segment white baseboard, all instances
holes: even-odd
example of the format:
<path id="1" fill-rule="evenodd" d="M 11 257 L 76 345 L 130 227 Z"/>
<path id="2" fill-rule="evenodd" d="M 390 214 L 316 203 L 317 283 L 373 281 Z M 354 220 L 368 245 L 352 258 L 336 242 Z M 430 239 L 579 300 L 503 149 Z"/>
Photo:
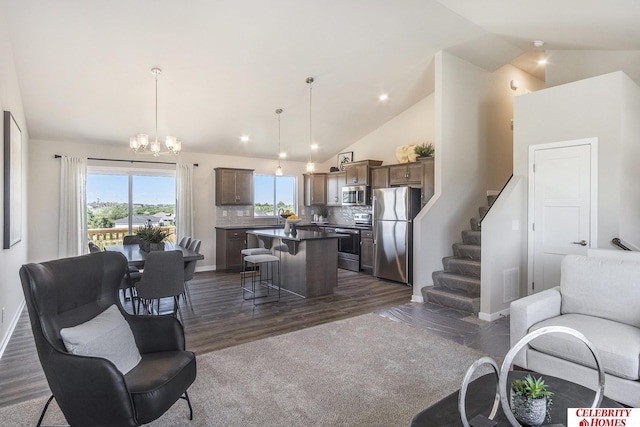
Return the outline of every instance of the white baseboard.
<path id="1" fill-rule="evenodd" d="M 11 322 L 7 331 L 7 333 L 0 344 L 0 359 L 1 359 L 11 337 L 18 322 L 22 312 L 25 306 L 25 300 L 23 299 Z"/>
<path id="2" fill-rule="evenodd" d="M 502 317 L 505 317 L 510 315 L 510 309 L 508 308 L 501 311 L 494 313 L 489 314 L 487 313 L 480 312 L 478 315 L 479 319 L 486 321 L 492 322 Z"/>
<path id="3" fill-rule="evenodd" d="M 424 297 L 420 295 L 412 295 L 411 302 L 415 302 L 424 303 Z"/>
<path id="4" fill-rule="evenodd" d="M 217 270 L 216 266 L 214 265 L 207 265 L 209 266 L 204 266 L 196 267 L 195 271 L 198 272 L 210 271 L 214 271 Z"/>

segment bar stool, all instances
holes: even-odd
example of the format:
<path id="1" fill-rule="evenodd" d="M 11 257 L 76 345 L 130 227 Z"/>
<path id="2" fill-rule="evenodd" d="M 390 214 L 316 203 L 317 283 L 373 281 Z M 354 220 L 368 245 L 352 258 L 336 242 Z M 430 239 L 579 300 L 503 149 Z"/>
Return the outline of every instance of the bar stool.
<path id="1" fill-rule="evenodd" d="M 241 275 L 241 285 L 243 292 L 243 300 L 252 300 L 254 305 L 278 301 L 280 300 L 280 279 L 275 284 L 275 276 L 274 269 L 278 267 L 278 276 L 280 271 L 279 268 L 280 259 L 273 255 L 265 253 L 261 254 L 244 256 L 244 264 L 252 268 L 251 275 L 251 288 L 249 288 L 246 279 L 248 271 L 243 271 L 244 274 Z M 273 298 L 267 301 L 256 303 L 256 299 L 265 298 L 269 297 L 271 289 L 277 289 L 277 299 Z M 267 291 L 259 295 L 259 288 L 265 288 Z M 246 297 L 247 293 L 251 294 L 249 298 Z"/>
<path id="2" fill-rule="evenodd" d="M 271 254 L 271 250 L 264 248 L 257 247 L 255 248 L 249 248 L 241 250 L 241 252 L 243 259 L 242 270 L 241 274 L 244 278 L 245 275 L 253 274 L 253 270 L 247 270 L 247 266 L 244 260 L 245 256 L 258 255 L 267 254 Z"/>

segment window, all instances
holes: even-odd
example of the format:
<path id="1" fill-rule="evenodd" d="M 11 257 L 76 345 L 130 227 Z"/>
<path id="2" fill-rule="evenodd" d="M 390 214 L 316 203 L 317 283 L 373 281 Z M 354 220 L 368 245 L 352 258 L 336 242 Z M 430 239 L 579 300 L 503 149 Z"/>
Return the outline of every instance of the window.
<path id="1" fill-rule="evenodd" d="M 254 217 L 264 217 L 275 216 L 280 209 L 295 211 L 296 203 L 296 178 L 292 176 L 254 175 L 254 204 Z"/>
<path id="2" fill-rule="evenodd" d="M 107 245 L 122 243 L 122 237 L 127 234 L 133 234 L 138 227 L 149 224 L 165 227 L 171 233 L 175 233 L 175 207 L 176 195 L 175 170 L 136 170 L 109 168 L 89 167 L 86 186 L 87 198 L 87 216 L 89 239 L 102 248 Z"/>

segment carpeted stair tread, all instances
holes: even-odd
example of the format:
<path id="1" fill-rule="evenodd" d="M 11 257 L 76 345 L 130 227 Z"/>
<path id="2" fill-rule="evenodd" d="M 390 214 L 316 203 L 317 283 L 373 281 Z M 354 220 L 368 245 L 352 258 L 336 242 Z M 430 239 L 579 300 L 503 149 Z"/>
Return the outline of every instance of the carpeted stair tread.
<path id="1" fill-rule="evenodd" d="M 453 256 L 449 256 L 442 259 L 444 270 L 447 272 L 455 273 L 459 273 L 480 278 L 481 266 L 481 261 L 473 259 L 465 258 L 461 258 Z"/>
<path id="2" fill-rule="evenodd" d="M 496 200 L 498 196 L 499 195 L 489 195 L 487 196 L 488 206 L 492 206 L 493 204 Z"/>
<path id="3" fill-rule="evenodd" d="M 479 214 L 480 218 L 483 218 L 486 213 L 488 212 L 489 208 L 489 206 L 482 206 L 480 207 L 479 208 Z"/>
<path id="4" fill-rule="evenodd" d="M 443 271 L 437 271 L 432 274 L 435 287 L 444 287 L 451 289 L 463 291 L 470 296 L 479 296 L 481 287 L 480 280 L 479 278 L 462 274 Z"/>
<path id="5" fill-rule="evenodd" d="M 431 287 L 429 286 L 422 288 L 423 297 L 425 301 L 439 305 L 470 313 L 477 315 L 480 308 L 480 296 L 469 296 L 466 292 L 458 290 L 435 286 Z"/>
<path id="6" fill-rule="evenodd" d="M 477 260 L 481 259 L 481 246 L 477 245 L 467 245 L 463 243 L 454 243 L 452 247 L 453 249 L 454 256 L 465 258 L 475 259 Z"/>
<path id="7" fill-rule="evenodd" d="M 475 231 L 480 231 L 481 229 L 480 218 L 471 218 L 470 221 L 470 225 L 472 230 Z"/>
<path id="8" fill-rule="evenodd" d="M 481 231 L 467 230 L 463 230 L 461 233 L 462 237 L 462 240 L 464 244 L 473 245 L 481 245 Z"/>

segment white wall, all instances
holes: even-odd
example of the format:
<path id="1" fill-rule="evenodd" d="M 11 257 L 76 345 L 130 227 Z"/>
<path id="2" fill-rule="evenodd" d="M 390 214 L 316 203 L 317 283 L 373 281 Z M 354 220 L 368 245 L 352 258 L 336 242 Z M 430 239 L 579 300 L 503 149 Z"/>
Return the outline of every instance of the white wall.
<path id="1" fill-rule="evenodd" d="M 526 196 L 527 192 L 526 177 L 518 176 L 513 176 L 483 220 L 481 230 L 482 242 L 481 277 L 481 303 L 479 317 L 484 320 L 492 321 L 497 319 L 501 314 L 507 314 L 510 301 L 504 302 L 505 270 L 518 269 L 518 280 L 516 297 L 526 295 L 526 276 L 527 268 L 525 243 L 527 235 Z"/>
<path id="2" fill-rule="evenodd" d="M 36 262 L 57 258 L 58 225 L 58 208 L 60 159 L 54 159 L 54 154 L 81 157 L 154 160 L 154 158 L 142 155 L 135 155 L 129 151 L 125 139 L 118 148 L 112 145 L 67 143 L 56 141 L 34 141 L 29 156 L 31 190 L 29 196 L 30 205 L 28 225 L 31 234 L 38 237 L 29 248 L 29 260 Z M 201 252 L 205 259 L 199 263 L 198 270 L 215 269 L 215 227 L 217 223 L 215 200 L 214 167 L 232 167 L 254 169 L 256 173 L 273 174 L 277 165 L 277 160 L 271 160 L 225 156 L 197 153 L 184 152 L 177 158 L 161 158 L 160 161 L 179 161 L 185 163 L 198 163 L 199 167 L 194 168 L 193 180 L 195 225 L 195 237 L 202 240 Z M 300 176 L 305 166 L 302 162 L 282 162 L 286 175 Z M 133 166 L 127 163 L 102 162 L 94 164 L 122 167 Z M 299 200 L 302 200 L 301 185 L 298 185 Z M 144 167 L 135 163 L 134 167 Z"/>
<path id="3" fill-rule="evenodd" d="M 623 71 L 640 86 L 640 51 L 598 51 L 580 50 L 576 51 L 570 50 L 561 51 L 549 50 L 545 52 L 548 59 L 545 76 L 546 87 L 552 87 L 613 72 Z"/>
<path id="4" fill-rule="evenodd" d="M 451 244 L 460 240 L 460 231 L 469 228 L 469 219 L 475 216 L 487 189 L 487 116 L 488 90 L 491 79 L 490 73 L 446 52 L 439 52 L 435 59 L 435 128 L 435 195 L 414 220 L 414 299 L 421 300 L 421 289 L 425 286 L 433 285 L 432 272 L 442 270 L 442 258 L 451 254 Z"/>
<path id="5" fill-rule="evenodd" d="M 364 137 L 342 150 L 344 152 L 353 152 L 355 161 L 371 159 L 372 160 L 381 160 L 385 165 L 398 163 L 395 152 L 397 146 L 408 144 L 418 144 L 426 142 L 434 142 L 435 129 L 434 122 L 434 94 L 431 94 Z M 317 172 L 328 172 L 331 166 L 337 166 L 337 157 L 333 158 L 316 168 Z"/>
<path id="6" fill-rule="evenodd" d="M 487 152 L 490 165 L 488 172 L 488 185 L 487 190 L 500 190 L 506 183 L 513 171 L 513 131 L 511 125 L 513 117 L 513 105 L 515 97 L 530 92 L 535 92 L 545 87 L 545 82 L 540 80 L 516 67 L 508 64 L 492 73 L 490 82 L 488 103 L 487 108 L 489 108 L 487 134 Z M 517 90 L 512 90 L 509 83 L 515 79 L 520 85 Z"/>
<path id="7" fill-rule="evenodd" d="M 638 155 L 639 127 L 635 122 L 640 115 L 638 87 L 623 71 L 601 76 L 551 88 L 516 99 L 515 105 L 514 174 L 528 176 L 528 150 L 530 145 L 594 137 L 598 137 L 598 246 L 602 248 L 611 247 L 609 242 L 615 237 L 627 239 L 636 246 L 640 244 L 640 224 L 637 220 L 640 216 L 640 207 L 637 196 L 637 184 L 640 180 L 640 168 L 634 165 Z"/>
<path id="8" fill-rule="evenodd" d="M 27 165 L 26 160 L 29 149 L 29 137 L 24 115 L 18 79 L 16 73 L 12 50 L 8 34 L 4 9 L 0 6 L 0 111 L 10 111 L 14 117 L 22 132 L 22 214 L 22 240 L 9 249 L 0 250 L 0 269 L 3 273 L 0 283 L 0 308 L 2 312 L 0 320 L 0 355 L 2 354 L 10 336 L 12 330 L 19 317 L 24 302 L 19 276 L 19 267 L 27 261 L 27 249 L 29 241 L 26 212 L 30 209 L 26 196 L 30 184 L 27 177 Z M 3 174 L 0 174 L 0 189 L 4 188 Z M 0 165 L 4 164 L 3 153 L 0 149 Z M 4 235 L 3 230 L 0 226 L 0 236 Z"/>
<path id="9" fill-rule="evenodd" d="M 623 101 L 621 118 L 622 140 L 622 151 L 620 155 L 620 162 L 623 176 L 620 187 L 621 203 L 619 212 L 620 218 L 620 230 L 619 237 L 629 244 L 633 245 L 636 250 L 640 250 L 640 214 L 640 192 L 637 185 L 640 181 L 640 167 L 637 166 L 640 158 L 640 83 L 636 84 L 639 80 L 631 81 L 622 77 L 621 88 Z"/>

